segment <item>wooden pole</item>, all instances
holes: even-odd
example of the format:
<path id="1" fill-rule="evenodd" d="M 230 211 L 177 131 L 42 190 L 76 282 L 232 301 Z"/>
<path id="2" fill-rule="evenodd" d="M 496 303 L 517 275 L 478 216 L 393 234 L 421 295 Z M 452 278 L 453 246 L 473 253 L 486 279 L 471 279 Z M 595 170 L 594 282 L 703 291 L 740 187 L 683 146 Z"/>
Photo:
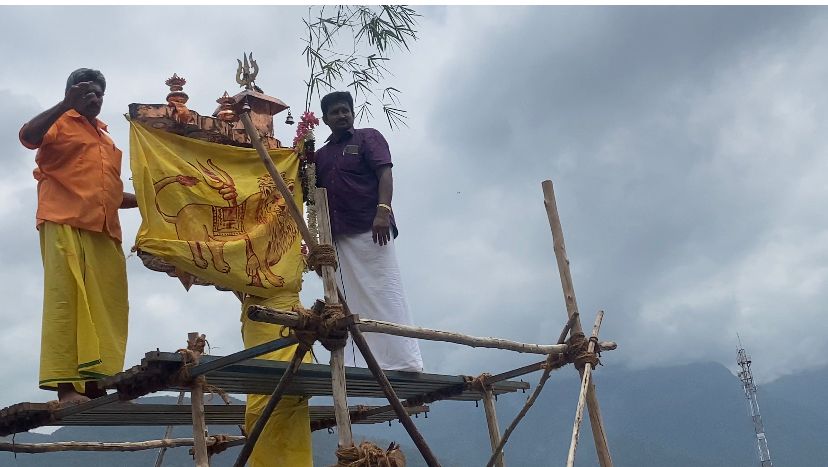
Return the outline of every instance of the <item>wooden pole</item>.
<path id="1" fill-rule="evenodd" d="M 156 458 L 155 467 L 161 467 L 163 463 L 164 456 L 168 446 L 162 446 L 159 450 Z M 172 435 L 173 425 L 168 425 L 165 430 L 163 439 L 167 439 Z M 184 397 L 185 391 L 180 391 L 177 401 L 177 405 L 181 405 Z"/>
<path id="2" fill-rule="evenodd" d="M 591 363 L 587 362 L 584 367 L 581 387 L 578 401 L 576 409 L 576 413 L 567 461 L 567 467 L 574 467 L 575 456 L 576 452 L 585 403 L 593 367 Z M 604 313 L 603 311 L 599 311 L 594 324 L 592 332 L 592 337 L 596 339 L 600 328 Z M 595 351 L 595 342 L 591 339 L 588 345 L 588 352 L 591 353 Z"/>
<path id="3" fill-rule="evenodd" d="M 86 452 L 92 451 L 97 452 L 130 452 L 163 448 L 171 448 L 189 446 L 193 446 L 195 440 L 191 438 L 164 438 L 166 439 L 135 442 L 79 442 L 75 441 L 47 443 L 0 443 L 0 451 L 31 454 L 53 452 L 77 451 Z M 246 439 L 242 436 L 228 436 L 223 440 L 232 445 L 237 445 Z M 214 436 L 208 436 L 206 443 L 209 447 L 216 444 L 218 439 Z"/>
<path id="4" fill-rule="evenodd" d="M 440 467 L 440 464 L 409 416 L 386 376 L 380 367 L 361 332 L 356 325 L 351 325 L 350 328 L 352 339 L 364 358 L 369 369 L 376 379 L 397 416 L 421 454 L 429 467 Z M 350 313 L 347 308 L 347 304 L 343 302 L 346 307 L 346 312 Z"/>
<path id="5" fill-rule="evenodd" d="M 263 144 L 249 115 L 249 106 L 245 103 L 240 114 L 240 119 L 252 144 L 284 199 L 289 212 L 297 226 L 304 241 L 310 247 L 316 246 L 317 242 L 310 233 L 299 208 L 295 202 L 293 196 L 281 176 Z"/>
<path id="6" fill-rule="evenodd" d="M 419 433 L 391 387 L 389 382 L 380 368 L 358 328 L 354 326 L 348 326 L 353 338 L 366 360 L 370 369 L 386 393 L 390 403 L 395 406 L 395 411 L 414 442 L 430 467 L 440 466 L 438 462 Z M 261 141 L 248 114 L 250 107 L 245 103 L 240 114 L 240 118 L 250 139 L 252 144 L 257 151 L 280 192 L 286 200 L 293 198 L 280 176 Z M 318 244 L 310 233 L 295 203 L 287 202 L 290 213 L 299 228 L 302 237 L 310 248 Z M 347 308 L 346 303 L 342 296 L 338 296 L 340 301 Z M 321 217 L 324 210 L 318 207 L 318 215 Z"/>
<path id="7" fill-rule="evenodd" d="M 267 405 L 259 416 L 251 432 L 247 434 L 247 439 L 233 467 L 244 467 L 252 452 L 264 428 L 273 412 L 280 401 L 292 378 L 298 369 L 304 357 L 307 352 L 307 348 L 300 344 L 297 348 L 291 361 L 288 367 L 283 374 L 273 391 Z"/>
<path id="8" fill-rule="evenodd" d="M 578 308 L 575 293 L 564 242 L 563 232 L 555 199 L 553 185 L 551 180 L 544 180 L 542 184 L 545 205 L 553 237 L 553 244 L 565 300 L 568 315 L 572 316 L 578 314 Z M 591 424 L 592 431 L 599 462 L 601 467 L 612 467 L 613 463 L 611 458 L 595 389 L 594 384 L 590 381 L 588 387 L 586 400 Z M 572 332 L 582 332 L 581 321 L 577 318 L 572 328 Z"/>
<path id="9" fill-rule="evenodd" d="M 354 446 L 347 397 L 345 370 L 344 348 L 338 348 L 330 352 L 330 360 L 333 402 L 337 427 L 339 447 L 346 448 Z M 316 188 L 315 193 L 320 243 L 329 245 L 333 244 L 326 188 Z M 322 266 L 322 276 L 325 299 L 326 304 L 336 305 L 340 304 L 334 272 L 334 268 L 330 266 Z"/>
<path id="10" fill-rule="evenodd" d="M 206 441 L 207 433 L 204 410 L 204 388 L 205 376 L 198 376 L 192 381 L 191 390 L 191 405 L 193 425 L 194 457 L 196 467 L 209 467 L 209 459 Z M 200 336 L 199 332 L 192 332 L 188 334 L 188 350 L 193 352 L 196 365 L 202 353 L 196 348 L 195 343 Z"/>
<path id="11" fill-rule="evenodd" d="M 495 456 L 495 467 L 504 467 L 504 456 L 501 448 L 499 450 L 500 440 L 500 430 L 498 424 L 494 402 L 494 396 L 491 387 L 484 382 L 483 395 L 484 409 L 485 411 L 493 456 Z"/>
<path id="12" fill-rule="evenodd" d="M 544 387 L 553 369 L 558 367 L 552 363 L 557 363 L 554 359 L 562 360 L 563 357 L 549 355 L 545 361 L 530 365 L 487 378 L 488 381 L 497 381 L 513 377 L 510 375 L 524 374 L 527 372 L 542 368 L 544 370 L 536 387 L 529 397 L 520 411 L 515 417 L 505 431 L 497 447 L 494 451 L 487 464 L 486 467 L 492 467 L 496 461 L 498 453 L 502 450 L 512 433 L 534 404 Z M 577 315 L 572 315 L 559 335 L 558 344 L 564 343 L 568 334 L 577 318 Z"/>
<path id="13" fill-rule="evenodd" d="M 361 318 L 355 323 L 361 332 L 374 332 L 420 339 L 452 343 L 474 347 L 494 348 L 522 353 L 528 353 L 545 355 L 550 354 L 563 354 L 567 348 L 566 344 L 543 345 L 518 342 L 505 339 L 489 337 L 475 337 L 454 332 L 430 329 L 377 320 Z M 290 327 L 294 327 L 300 324 L 300 319 L 297 313 L 287 310 L 278 310 L 259 305 L 253 305 L 248 308 L 248 317 L 254 321 L 271 323 Z M 613 350 L 617 347 L 616 343 L 611 341 L 604 341 L 599 344 L 602 351 Z"/>

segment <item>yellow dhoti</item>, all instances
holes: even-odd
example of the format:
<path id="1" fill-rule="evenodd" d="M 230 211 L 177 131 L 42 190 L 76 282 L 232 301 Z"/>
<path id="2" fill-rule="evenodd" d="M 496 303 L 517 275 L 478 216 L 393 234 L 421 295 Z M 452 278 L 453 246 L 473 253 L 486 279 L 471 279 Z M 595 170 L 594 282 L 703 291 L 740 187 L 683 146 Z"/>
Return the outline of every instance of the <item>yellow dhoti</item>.
<path id="1" fill-rule="evenodd" d="M 307 398 L 292 396 L 283 396 L 270 418 L 249 460 L 249 467 L 311 467 L 313 463 L 309 414 Z M 242 336 L 246 349 L 278 338 L 283 326 L 252 321 L 247 318 L 246 311 L 250 305 L 262 305 L 279 309 L 290 309 L 301 302 L 295 293 L 267 299 L 248 296 L 242 307 Z M 248 395 L 245 418 L 246 431 L 250 432 L 267 404 L 269 395 Z M 258 358 L 280 361 L 288 361 L 293 357 L 296 346 L 291 346 L 270 353 Z M 312 357 L 307 353 L 303 362 L 310 362 Z"/>
<path id="2" fill-rule="evenodd" d="M 46 221 L 39 226 L 42 259 L 44 268 L 44 296 L 39 386 L 44 389 L 56 389 L 59 383 L 72 383 L 78 392 L 83 392 L 85 383 L 122 371 L 128 331 L 128 301 L 125 259 L 119 242 L 104 234 Z"/>

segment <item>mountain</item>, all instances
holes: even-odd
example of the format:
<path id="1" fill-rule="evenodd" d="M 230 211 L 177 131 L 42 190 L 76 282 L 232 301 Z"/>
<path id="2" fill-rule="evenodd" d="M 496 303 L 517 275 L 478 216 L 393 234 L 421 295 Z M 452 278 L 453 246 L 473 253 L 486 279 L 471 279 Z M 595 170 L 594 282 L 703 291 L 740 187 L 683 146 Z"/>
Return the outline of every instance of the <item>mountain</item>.
<path id="1" fill-rule="evenodd" d="M 613 367 L 598 367 L 595 379 L 611 452 L 616 467 L 754 467 L 758 465 L 755 438 L 746 402 L 739 380 L 721 365 L 714 363 L 698 363 L 680 366 L 634 370 Z M 759 388 L 759 400 L 772 457 L 776 466 L 825 467 L 828 463 L 828 445 L 821 439 L 828 422 L 828 408 L 822 396 L 828 380 L 828 367 L 787 376 Z M 512 466 L 556 466 L 564 464 L 569 444 L 579 385 L 576 371 L 566 367 L 551 377 L 541 396 L 514 433 L 506 449 L 506 464 Z M 483 407 L 468 402 L 435 402 L 427 418 L 420 416 L 415 422 L 445 467 L 485 466 L 490 450 Z M 154 465 L 155 451 L 136 453 L 60 453 L 35 455 L 0 453 L 0 466 L 21 467 L 59 465 L 63 467 L 95 466 L 144 467 Z M 42 442 L 64 440 L 118 441 L 158 439 L 164 427 L 112 428 L 63 427 L 50 436 L 31 433 L 16 436 L 17 442 Z M 401 443 L 412 467 L 425 466 L 400 423 L 354 427 L 355 440 L 370 439 L 382 447 L 393 440 Z M 323 431 L 313 433 L 316 466 L 333 465 L 337 436 Z M 512 394 L 499 397 L 497 408 L 500 427 L 504 430 L 529 395 Z M 589 424 L 586 418 L 579 444 L 576 466 L 597 467 Z M 164 467 L 189 467 L 193 464 L 185 448 L 169 449 Z M 213 467 L 231 466 L 238 452 L 238 448 L 214 457 Z M 211 427 L 211 432 L 238 433 L 237 427 Z M 191 437 L 190 428 L 180 427 L 174 433 L 174 437 Z"/>

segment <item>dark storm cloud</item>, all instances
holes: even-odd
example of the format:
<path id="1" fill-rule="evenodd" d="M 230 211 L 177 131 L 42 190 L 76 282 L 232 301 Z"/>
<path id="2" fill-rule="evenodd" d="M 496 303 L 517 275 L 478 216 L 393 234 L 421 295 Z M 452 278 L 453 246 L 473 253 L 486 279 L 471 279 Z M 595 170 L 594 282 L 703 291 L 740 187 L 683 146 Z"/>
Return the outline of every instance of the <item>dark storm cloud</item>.
<path id="1" fill-rule="evenodd" d="M 730 364 L 737 330 L 761 366 L 756 375 L 765 379 L 803 367 L 813 353 L 825 356 L 823 307 L 828 301 L 828 221 L 822 209 L 828 202 L 826 139 L 826 15 L 817 8 L 552 7 L 510 8 L 425 7 L 410 54 L 395 53 L 390 65 L 409 117 L 408 126 L 392 132 L 379 116 L 361 125 L 380 128 L 389 140 L 395 162 L 394 207 L 402 230 L 397 245 L 409 301 L 418 325 L 537 342 L 553 341 L 564 324 L 564 307 L 539 182 L 553 178 L 583 321 L 590 324 L 597 308 L 607 310 L 602 335 L 619 341 L 620 350 L 606 357 L 609 364 L 650 365 L 679 360 L 715 360 Z M 2 7 L 0 93 L 5 105 L 0 121 L 4 197 L 0 204 L 0 257 L 8 267 L 0 275 L 0 290 L 7 299 L 1 317 L 10 324 L 0 332 L 1 351 L 23 357 L 2 368 L 18 385 L 1 395 L 0 405 L 48 397 L 35 389 L 42 276 L 34 218 L 33 154 L 16 143 L 20 122 L 60 100 L 66 75 L 80 65 L 102 69 L 109 82 L 102 116 L 120 147 L 128 147 L 128 126 L 122 116 L 131 102 L 162 102 L 168 90 L 162 82 L 174 72 L 188 78 L 189 108 L 208 114 L 223 91 L 234 92 L 235 60 L 251 49 L 262 67 L 258 84 L 301 112 L 306 71 L 301 54 L 305 8 Z M 128 260 L 131 312 L 127 365 L 135 364 L 146 350 L 179 348 L 187 331 L 204 331 L 221 354 L 240 348 L 238 304 L 232 296 L 202 288 L 186 293 L 175 281 L 145 269 L 134 256 Z M 427 370 L 473 374 L 516 366 L 532 358 L 423 342 Z M 140 221 L 135 211 L 122 214 L 127 251 Z M 302 299 L 308 304 L 322 293 L 319 282 L 307 275 Z M 78 24 L 96 41 L 80 44 L 71 40 Z M 276 131 L 282 141 L 290 141 L 294 130 L 278 120 Z M 128 189 L 129 168 L 125 160 L 123 170 Z M 244 18 L 244 29 L 228 18 Z"/>

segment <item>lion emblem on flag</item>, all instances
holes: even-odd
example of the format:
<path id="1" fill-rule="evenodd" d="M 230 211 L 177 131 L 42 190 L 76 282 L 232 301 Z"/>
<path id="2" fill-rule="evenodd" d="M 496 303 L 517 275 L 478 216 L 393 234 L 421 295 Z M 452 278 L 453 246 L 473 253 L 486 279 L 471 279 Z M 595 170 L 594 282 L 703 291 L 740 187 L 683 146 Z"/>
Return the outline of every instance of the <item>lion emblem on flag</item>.
<path id="1" fill-rule="evenodd" d="M 229 205 L 225 206 L 195 203 L 185 205 L 174 215 L 166 213 L 158 203 L 158 192 L 174 184 L 184 187 L 191 187 L 202 182 L 196 177 L 181 174 L 166 177 L 154 182 L 156 210 L 165 221 L 174 225 L 179 240 L 187 241 L 195 266 L 204 270 L 211 266 L 220 273 L 230 273 L 231 267 L 224 257 L 225 243 L 233 241 L 245 241 L 246 261 L 246 273 L 250 281 L 248 286 L 265 287 L 265 281 L 275 287 L 284 287 L 284 278 L 271 270 L 295 241 L 298 234 L 298 228 L 287 211 L 287 202 L 279 191 L 270 175 L 264 175 L 258 178 L 258 191 L 238 203 L 234 180 L 230 175 L 208 159 L 206 166 L 199 162 L 194 166 L 208 186 L 217 191 Z M 291 193 L 294 189 L 294 179 L 284 179 Z"/>

